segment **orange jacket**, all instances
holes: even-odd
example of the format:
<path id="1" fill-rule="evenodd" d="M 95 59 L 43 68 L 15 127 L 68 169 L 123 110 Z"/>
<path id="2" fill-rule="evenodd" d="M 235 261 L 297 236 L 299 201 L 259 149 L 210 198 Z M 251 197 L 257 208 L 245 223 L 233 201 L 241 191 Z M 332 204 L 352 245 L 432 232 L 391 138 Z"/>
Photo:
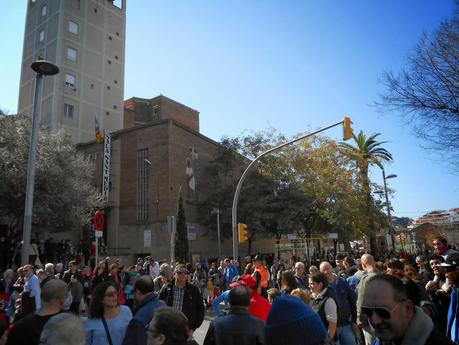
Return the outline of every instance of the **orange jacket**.
<path id="1" fill-rule="evenodd" d="M 259 273 L 261 278 L 260 283 L 260 287 L 263 288 L 267 288 L 268 286 L 268 272 L 266 268 L 263 265 L 258 268 L 255 269 L 253 276 L 256 277 L 256 272 L 258 272 Z"/>

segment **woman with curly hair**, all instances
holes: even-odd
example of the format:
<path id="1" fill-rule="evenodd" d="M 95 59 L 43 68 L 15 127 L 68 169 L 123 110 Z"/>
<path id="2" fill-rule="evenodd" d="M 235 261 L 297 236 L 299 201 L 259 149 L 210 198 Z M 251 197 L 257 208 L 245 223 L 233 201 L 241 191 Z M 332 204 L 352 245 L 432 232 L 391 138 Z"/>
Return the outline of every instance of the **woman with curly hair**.
<path id="1" fill-rule="evenodd" d="M 107 281 L 101 283 L 94 289 L 90 306 L 88 319 L 85 324 L 86 334 L 86 345 L 121 345 L 128 325 L 132 317 L 131 310 L 126 306 L 119 304 L 117 286 L 113 281 Z"/>

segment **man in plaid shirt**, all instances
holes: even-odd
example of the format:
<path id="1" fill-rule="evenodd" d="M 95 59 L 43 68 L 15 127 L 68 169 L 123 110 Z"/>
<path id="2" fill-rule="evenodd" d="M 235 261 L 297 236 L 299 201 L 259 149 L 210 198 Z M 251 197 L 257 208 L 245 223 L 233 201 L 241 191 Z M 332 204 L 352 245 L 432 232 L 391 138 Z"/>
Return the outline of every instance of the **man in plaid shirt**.
<path id="1" fill-rule="evenodd" d="M 193 332 L 202 324 L 204 317 L 205 310 L 202 296 L 198 288 L 188 282 L 189 273 L 185 265 L 181 264 L 177 264 L 174 270 L 174 279 L 166 285 L 164 285 L 159 294 L 159 299 L 165 301 L 167 305 L 183 312 L 189 320 L 190 328 Z"/>

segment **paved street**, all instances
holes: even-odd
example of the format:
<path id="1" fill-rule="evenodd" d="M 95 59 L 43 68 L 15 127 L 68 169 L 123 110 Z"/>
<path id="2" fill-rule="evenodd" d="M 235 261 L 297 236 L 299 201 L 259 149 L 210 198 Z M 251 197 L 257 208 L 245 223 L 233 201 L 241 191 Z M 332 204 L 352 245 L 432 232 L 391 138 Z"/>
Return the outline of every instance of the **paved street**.
<path id="1" fill-rule="evenodd" d="M 212 309 L 208 309 L 206 312 L 205 318 L 201 327 L 196 330 L 194 334 L 194 337 L 198 344 L 202 345 L 204 342 L 205 336 L 207 332 L 210 323 L 214 318 L 215 320 L 215 314 Z"/>

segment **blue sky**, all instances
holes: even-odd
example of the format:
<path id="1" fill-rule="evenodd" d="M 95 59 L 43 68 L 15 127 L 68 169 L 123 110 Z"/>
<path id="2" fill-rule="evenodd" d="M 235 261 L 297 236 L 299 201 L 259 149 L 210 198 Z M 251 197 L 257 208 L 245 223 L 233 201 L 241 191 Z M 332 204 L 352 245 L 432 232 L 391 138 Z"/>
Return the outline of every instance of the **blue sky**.
<path id="1" fill-rule="evenodd" d="M 436 29 L 441 21 L 451 16 L 454 5 L 453 0 L 388 0 L 308 1 L 236 0 L 228 1 L 128 0 L 125 84 L 125 99 L 133 96 L 151 98 L 161 93 L 200 111 L 201 133 L 217 141 L 224 135 L 235 136 L 245 131 L 255 131 L 272 127 L 289 136 L 325 126 L 338 121 L 345 115 L 351 116 L 356 131 L 362 130 L 368 134 L 379 132 L 381 141 L 389 141 L 385 146 L 393 155 L 394 161 L 386 167 L 387 174 L 398 174 L 397 178 L 388 180 L 389 187 L 395 190 L 391 200 L 395 215 L 415 217 L 432 210 L 459 207 L 459 177 L 446 168 L 439 157 L 422 149 L 410 129 L 397 114 L 381 114 L 372 105 L 383 88 L 377 81 L 384 69 L 398 71 L 424 31 L 429 33 Z M 4 13 L 0 22 L 0 37 L 4 50 L 1 59 L 5 71 L 1 74 L 0 93 L 0 107 L 15 114 L 17 105 L 26 1 L 10 1 L 3 8 Z M 332 139 L 340 140 L 341 130 L 337 128 L 325 133 Z M 373 182 L 381 183 L 381 172 L 375 168 L 371 174 Z"/>

